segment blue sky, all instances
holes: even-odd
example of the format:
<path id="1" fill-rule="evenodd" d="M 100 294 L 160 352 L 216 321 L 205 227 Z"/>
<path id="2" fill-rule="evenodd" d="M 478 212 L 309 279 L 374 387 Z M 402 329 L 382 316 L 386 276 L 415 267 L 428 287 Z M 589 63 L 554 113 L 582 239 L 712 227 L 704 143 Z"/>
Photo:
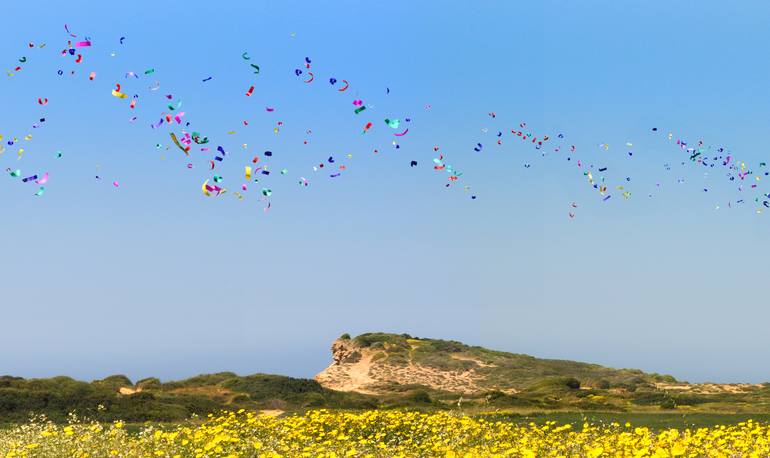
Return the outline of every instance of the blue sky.
<path id="1" fill-rule="evenodd" d="M 330 340 L 345 332 L 387 331 L 458 340 L 502 350 L 666 373 L 691 381 L 766 381 L 767 320 L 766 276 L 768 213 L 756 214 L 752 194 L 726 179 L 727 170 L 694 165 L 665 135 L 724 147 L 753 167 L 766 159 L 770 64 L 763 57 L 770 6 L 711 2 L 339 2 L 197 2 L 180 5 L 142 1 L 119 5 L 74 1 L 63 7 L 51 2 L 33 7 L 18 1 L 6 6 L 0 53 L 5 70 L 24 65 L 12 78 L 0 74 L 0 130 L 5 142 L 16 135 L 27 152 L 17 161 L 15 144 L 0 156 L 1 168 L 51 174 L 43 197 L 33 196 L 38 186 L 4 174 L 0 179 L 3 249 L 0 373 L 31 377 L 64 374 L 89 380 L 116 373 L 172 379 L 221 370 L 312 376 L 328 364 Z M 165 93 L 182 102 L 186 122 L 231 154 L 212 172 L 206 169 L 211 153 L 192 150 L 190 161 L 168 141 L 169 128 L 150 129 L 167 104 Z M 231 195 L 243 181 L 243 166 L 267 150 L 273 151 L 270 179 L 251 184 L 242 201 Z M 64 26 L 93 41 L 80 65 L 58 55 L 68 39 Z M 589 166 L 606 167 L 613 197 L 605 203 L 583 174 Z M 435 145 L 463 175 L 456 186 L 445 188 L 446 174 L 432 170 Z M 509 135 L 523 121 L 535 135 L 550 134 L 550 147 L 539 151 Z M 202 196 L 200 183 L 217 172 L 230 192 L 215 199 Z M 332 155 L 349 168 L 335 179 L 311 168 Z M 385 118 L 399 118 L 410 130 L 395 150 Z M 316 81 L 306 85 L 293 72 L 310 56 Z M 117 82 L 138 101 L 136 110 L 109 94 Z M 263 185 L 273 189 L 269 213 L 256 197 Z M 344 95 L 328 83 L 331 76 L 352 84 Z M 354 116 L 353 99 L 363 100 L 368 110 Z M 614 187 L 620 183 L 634 194 L 626 201 Z M 359 133 L 368 120 L 375 125 L 365 136 Z M 307 188 L 296 184 L 301 175 L 311 180 Z M 251 62 L 261 66 L 259 76 L 248 70 Z M 504 131 L 503 145 L 495 145 L 497 131 Z M 43 116 L 43 128 L 30 128 Z"/>

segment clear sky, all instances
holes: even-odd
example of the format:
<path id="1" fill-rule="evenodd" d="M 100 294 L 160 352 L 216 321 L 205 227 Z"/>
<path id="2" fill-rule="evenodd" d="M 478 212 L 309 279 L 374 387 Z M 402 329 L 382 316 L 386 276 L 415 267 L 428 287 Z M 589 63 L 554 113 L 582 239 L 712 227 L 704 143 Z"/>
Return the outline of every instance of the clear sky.
<path id="1" fill-rule="evenodd" d="M 0 38 L 0 130 L 6 150 L 0 157 L 1 168 L 22 169 L 23 177 L 0 176 L 2 255 L 0 266 L 0 373 L 31 377 L 65 374 L 85 380 L 115 374 L 172 379 L 225 370 L 311 377 L 330 362 L 329 343 L 343 332 L 385 331 L 456 340 L 502 350 L 667 373 L 689 381 L 767 382 L 768 312 L 767 285 L 769 211 L 757 215 L 752 193 L 727 179 L 727 169 L 698 166 L 673 143 L 678 138 L 724 146 L 752 167 L 766 160 L 770 117 L 770 62 L 765 56 L 770 33 L 770 5 L 759 2 L 682 1 L 380 2 L 101 2 L 7 2 Z M 180 134 L 184 126 L 150 128 L 170 102 L 179 100 L 189 125 L 231 153 L 212 173 L 207 164 L 214 154 L 193 148 L 190 161 L 169 141 L 168 132 Z M 234 198 L 250 158 L 272 150 L 271 176 Z M 66 45 L 65 22 L 79 38 L 93 41 L 80 64 L 58 54 Z M 583 174 L 605 166 L 613 198 L 605 203 Z M 448 189 L 446 173 L 434 171 L 432 160 L 440 152 L 464 175 Z M 510 135 L 511 128 L 553 137 L 540 152 Z M 199 186 L 217 173 L 229 193 L 206 199 Z M 311 168 L 331 156 L 348 167 L 339 178 Z M 385 118 L 398 118 L 409 131 L 395 149 Z M 308 85 L 293 73 L 310 56 L 316 80 Z M 43 197 L 33 196 L 38 186 L 20 178 L 50 172 Z M 116 83 L 138 102 L 135 110 L 110 94 Z M 265 185 L 273 190 L 268 213 L 256 196 Z M 356 98 L 368 106 L 362 114 L 352 114 Z M 338 93 L 342 78 L 351 82 L 349 91 Z M 633 191 L 627 201 L 614 186 Z M 9 78 L 5 72 L 19 65 L 24 68 Z M 256 76 L 247 64 L 261 66 Z"/>

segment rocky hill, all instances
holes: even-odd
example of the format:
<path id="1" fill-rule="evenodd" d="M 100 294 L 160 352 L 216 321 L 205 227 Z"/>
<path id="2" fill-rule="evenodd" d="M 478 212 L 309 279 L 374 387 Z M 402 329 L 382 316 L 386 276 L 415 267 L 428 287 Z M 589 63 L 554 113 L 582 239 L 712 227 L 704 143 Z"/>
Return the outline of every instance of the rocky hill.
<path id="1" fill-rule="evenodd" d="M 592 364 L 563 360 L 541 359 L 526 355 L 490 350 L 453 341 L 412 337 L 406 334 L 367 333 L 354 338 L 344 335 L 332 343 L 332 364 L 314 378 L 328 389 L 374 394 L 382 394 L 401 391 L 402 387 L 419 385 L 434 390 L 471 395 L 491 391 L 515 394 L 537 382 L 551 377 L 567 377 L 576 379 L 581 386 L 604 389 L 615 388 L 627 388 L 677 382 L 672 376 L 645 373 L 635 369 L 614 369 Z"/>

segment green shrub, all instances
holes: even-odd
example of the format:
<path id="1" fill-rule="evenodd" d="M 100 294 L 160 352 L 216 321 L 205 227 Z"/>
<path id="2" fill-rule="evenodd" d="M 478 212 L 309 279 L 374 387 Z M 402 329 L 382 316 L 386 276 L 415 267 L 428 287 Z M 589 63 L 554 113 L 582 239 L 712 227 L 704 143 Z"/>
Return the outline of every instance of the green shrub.
<path id="1" fill-rule="evenodd" d="M 579 381 L 575 378 L 573 377 L 569 377 L 565 382 L 565 386 L 566 386 L 571 389 L 579 389 L 581 385 Z"/>
<path id="2" fill-rule="evenodd" d="M 357 351 L 353 351 L 345 358 L 344 362 L 349 363 L 355 363 L 360 361 L 362 356 L 362 354 L 361 353 Z"/>
<path id="3" fill-rule="evenodd" d="M 238 378 L 238 375 L 232 372 L 222 372 L 220 373 L 199 375 L 185 380 L 170 382 L 163 384 L 163 388 L 170 390 L 194 386 L 203 386 L 216 385 L 230 379 Z"/>
<path id="4" fill-rule="evenodd" d="M 252 399 L 256 401 L 279 397 L 288 400 L 301 398 L 303 394 L 313 392 L 321 393 L 325 390 L 317 381 L 308 379 L 299 379 L 282 376 L 262 374 L 257 374 L 249 376 L 233 378 L 222 383 L 222 386 L 235 391 L 247 393 Z"/>
<path id="5" fill-rule="evenodd" d="M 142 379 L 136 382 L 136 388 L 147 389 L 159 388 L 161 386 L 161 382 L 158 378 L 152 377 Z"/>
<path id="6" fill-rule="evenodd" d="M 706 396 L 694 394 L 679 394 L 672 397 L 672 399 L 676 405 L 695 405 L 718 401 L 714 396 Z"/>
<path id="7" fill-rule="evenodd" d="M 670 399 L 670 396 L 664 392 L 660 391 L 649 391 L 643 392 L 636 393 L 632 399 L 632 403 L 639 405 L 659 405 L 666 399 Z"/>
<path id="8" fill-rule="evenodd" d="M 367 347 L 384 348 L 384 344 L 387 343 L 397 347 L 409 349 L 410 347 L 406 339 L 400 336 L 382 333 L 366 333 L 358 336 L 353 339 L 355 343 L 362 347 L 367 348 Z"/>
<path id="9" fill-rule="evenodd" d="M 433 402 L 430 396 L 427 391 L 423 390 L 415 390 L 407 395 L 406 399 L 410 402 L 418 404 L 429 404 Z"/>
<path id="10" fill-rule="evenodd" d="M 313 392 L 307 394 L 304 398 L 302 405 L 303 408 L 318 408 L 323 407 L 327 405 L 326 399 L 322 393 Z"/>
<path id="11" fill-rule="evenodd" d="M 133 386 L 133 384 L 129 378 L 124 375 L 113 375 L 105 378 L 101 380 L 97 380 L 91 383 L 112 387 L 116 390 L 120 387 Z"/>
<path id="12" fill-rule="evenodd" d="M 492 401 L 498 399 L 503 398 L 507 395 L 506 394 L 500 391 L 494 390 L 495 391 L 491 391 L 484 394 L 485 399 L 489 400 L 487 401 Z"/>
<path id="13" fill-rule="evenodd" d="M 673 399 L 669 397 L 661 401 L 660 405 L 659 405 L 661 409 L 675 409 L 676 407 L 676 403 Z"/>
<path id="14" fill-rule="evenodd" d="M 233 402 L 238 403 L 243 403 L 247 402 L 251 400 L 250 396 L 247 394 L 240 394 L 233 397 Z"/>

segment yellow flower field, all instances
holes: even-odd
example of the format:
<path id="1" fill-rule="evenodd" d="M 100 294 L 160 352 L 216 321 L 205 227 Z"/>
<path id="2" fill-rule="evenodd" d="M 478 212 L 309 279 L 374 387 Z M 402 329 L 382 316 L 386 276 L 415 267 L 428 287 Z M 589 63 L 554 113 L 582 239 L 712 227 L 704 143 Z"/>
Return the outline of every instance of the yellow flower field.
<path id="1" fill-rule="evenodd" d="M 0 432 L 0 457 L 280 457 L 366 457 L 421 456 L 462 457 L 493 456 L 538 457 L 678 457 L 770 457 L 770 426 L 749 421 L 733 426 L 682 430 L 670 429 L 658 433 L 629 425 L 579 426 L 548 424 L 522 426 L 447 413 L 428 414 L 396 411 L 372 411 L 357 413 L 316 410 L 297 417 L 275 418 L 242 411 L 210 417 L 204 423 L 164 427 L 147 426 L 137 433 L 129 433 L 122 422 L 106 425 L 73 420 L 67 425 L 58 425 L 38 420 Z"/>

